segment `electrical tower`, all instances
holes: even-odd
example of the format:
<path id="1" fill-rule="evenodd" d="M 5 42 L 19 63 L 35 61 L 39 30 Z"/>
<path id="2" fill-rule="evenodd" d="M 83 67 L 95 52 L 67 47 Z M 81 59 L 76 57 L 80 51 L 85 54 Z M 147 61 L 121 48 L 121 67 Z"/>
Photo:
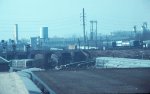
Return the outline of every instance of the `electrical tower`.
<path id="1" fill-rule="evenodd" d="M 91 34 L 90 36 L 92 41 L 95 40 L 96 46 L 97 47 L 97 21 L 93 21 L 94 20 L 90 21 L 91 24 L 91 30 L 90 30 L 91 32 L 90 31 Z M 94 33 L 95 33 L 95 36 L 94 36 Z M 96 27 L 94 28 L 94 27 Z M 95 32 L 94 32 L 95 31 Z"/>

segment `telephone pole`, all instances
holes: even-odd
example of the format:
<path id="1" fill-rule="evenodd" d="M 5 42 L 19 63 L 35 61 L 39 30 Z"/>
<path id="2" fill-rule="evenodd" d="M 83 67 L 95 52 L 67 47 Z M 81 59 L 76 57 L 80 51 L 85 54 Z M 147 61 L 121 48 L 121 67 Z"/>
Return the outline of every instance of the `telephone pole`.
<path id="1" fill-rule="evenodd" d="M 83 16 L 82 14 L 83 18 L 83 29 L 84 41 L 84 50 L 86 45 L 86 41 L 85 28 L 85 12 L 83 7 Z"/>
<path id="2" fill-rule="evenodd" d="M 95 21 L 96 25 L 96 49 L 97 47 L 97 21 Z"/>

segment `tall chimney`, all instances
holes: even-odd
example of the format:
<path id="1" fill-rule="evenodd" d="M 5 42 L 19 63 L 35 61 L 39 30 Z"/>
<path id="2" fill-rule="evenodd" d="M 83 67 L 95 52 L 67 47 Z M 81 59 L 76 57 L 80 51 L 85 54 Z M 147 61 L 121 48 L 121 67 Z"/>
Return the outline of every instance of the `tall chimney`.
<path id="1" fill-rule="evenodd" d="M 14 39 L 17 44 L 18 42 L 18 24 L 15 24 L 14 29 Z"/>
<path id="2" fill-rule="evenodd" d="M 137 26 L 135 26 L 133 27 L 134 33 L 137 33 Z"/>

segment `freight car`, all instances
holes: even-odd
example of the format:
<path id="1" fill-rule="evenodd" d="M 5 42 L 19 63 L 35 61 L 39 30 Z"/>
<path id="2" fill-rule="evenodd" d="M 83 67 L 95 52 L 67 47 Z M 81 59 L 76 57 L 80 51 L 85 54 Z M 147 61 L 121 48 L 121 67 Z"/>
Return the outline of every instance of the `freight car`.
<path id="1" fill-rule="evenodd" d="M 130 49 L 143 48 L 143 41 L 139 41 L 131 40 L 129 41 L 113 41 L 112 44 L 112 48 L 117 49 Z"/>
<path id="2" fill-rule="evenodd" d="M 17 71 L 20 70 L 27 69 L 28 68 L 32 68 L 34 64 L 34 60 L 32 59 L 23 59 L 19 60 L 12 60 L 11 65 L 11 67 L 14 68 L 12 69 Z"/>

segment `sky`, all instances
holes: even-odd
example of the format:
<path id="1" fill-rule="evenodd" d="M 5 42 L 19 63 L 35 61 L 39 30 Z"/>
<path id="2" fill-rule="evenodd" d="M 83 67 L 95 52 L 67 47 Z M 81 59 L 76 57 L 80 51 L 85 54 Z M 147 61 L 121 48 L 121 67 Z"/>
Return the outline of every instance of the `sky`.
<path id="1" fill-rule="evenodd" d="M 19 39 L 34 37 L 39 36 L 40 32 L 40 28 L 45 26 L 49 27 L 49 37 L 69 37 L 73 36 L 77 37 L 81 37 L 83 36 L 82 17 L 82 9 L 85 8 L 86 32 L 90 33 L 90 21 L 93 20 L 97 20 L 98 22 L 98 33 L 105 34 L 109 34 L 112 32 L 121 30 L 124 31 L 132 31 L 134 25 L 137 25 L 137 29 L 140 30 L 143 23 L 143 22 L 147 22 L 148 23 L 148 27 L 150 27 L 150 0 L 0 0 L 0 39 L 13 39 L 14 37 L 13 33 L 14 31 L 14 24 L 18 24 L 19 28 Z"/>

